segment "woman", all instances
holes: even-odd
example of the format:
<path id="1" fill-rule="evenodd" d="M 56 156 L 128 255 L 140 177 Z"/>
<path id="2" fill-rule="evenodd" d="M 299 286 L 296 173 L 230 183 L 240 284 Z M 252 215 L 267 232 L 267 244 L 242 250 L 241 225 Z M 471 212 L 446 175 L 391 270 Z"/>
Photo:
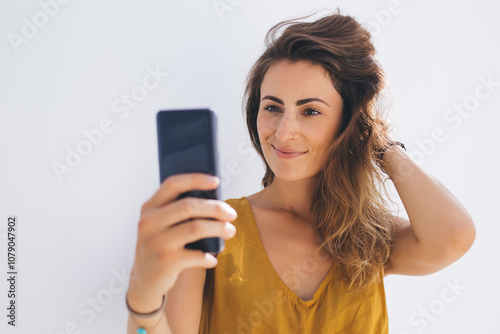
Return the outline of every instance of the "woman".
<path id="1" fill-rule="evenodd" d="M 248 75 L 245 103 L 247 123 L 252 143 L 266 164 L 262 190 L 250 196 L 222 201 L 189 198 L 176 201 L 178 194 L 195 189 L 214 189 L 218 182 L 204 174 L 188 174 L 173 176 L 166 180 L 154 196 L 143 205 L 136 252 L 127 298 L 130 314 L 127 333 L 269 333 L 389 333 L 383 278 L 389 274 L 426 275 L 439 271 L 463 256 L 475 240 L 475 227 L 468 213 L 450 192 L 409 157 L 402 144 L 391 140 L 388 133 L 389 127 L 376 108 L 376 101 L 384 85 L 383 71 L 373 58 L 375 51 L 369 35 L 353 18 L 336 13 L 311 23 L 287 21 L 274 26 L 267 35 L 267 48 Z M 409 219 L 392 215 L 378 189 L 384 181 L 384 172 L 392 180 L 408 214 Z M 226 247 L 216 258 L 209 254 L 183 248 L 184 244 L 207 237 L 226 238 Z M 190 222 L 175 225 L 189 218 L 196 218 Z"/>

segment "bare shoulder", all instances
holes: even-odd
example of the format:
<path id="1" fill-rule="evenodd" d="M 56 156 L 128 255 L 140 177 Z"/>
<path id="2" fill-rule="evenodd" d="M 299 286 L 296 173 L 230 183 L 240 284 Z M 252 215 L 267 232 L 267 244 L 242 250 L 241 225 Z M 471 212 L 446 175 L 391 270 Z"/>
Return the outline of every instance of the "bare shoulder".
<path id="1" fill-rule="evenodd" d="M 262 190 L 260 191 L 255 193 L 244 197 L 246 198 L 246 199 L 252 206 L 259 207 L 261 203 L 261 196 Z"/>

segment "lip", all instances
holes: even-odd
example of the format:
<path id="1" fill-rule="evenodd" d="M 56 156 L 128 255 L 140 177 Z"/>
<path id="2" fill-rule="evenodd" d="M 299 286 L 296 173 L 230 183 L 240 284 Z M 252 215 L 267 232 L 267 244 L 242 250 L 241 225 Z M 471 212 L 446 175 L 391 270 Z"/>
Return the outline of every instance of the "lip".
<path id="1" fill-rule="evenodd" d="M 295 151 L 288 149 L 282 148 L 280 147 L 278 148 L 273 145 L 270 145 L 273 147 L 275 154 L 278 158 L 287 159 L 291 159 L 302 155 L 308 152 L 308 151 L 303 152 L 299 151 Z"/>

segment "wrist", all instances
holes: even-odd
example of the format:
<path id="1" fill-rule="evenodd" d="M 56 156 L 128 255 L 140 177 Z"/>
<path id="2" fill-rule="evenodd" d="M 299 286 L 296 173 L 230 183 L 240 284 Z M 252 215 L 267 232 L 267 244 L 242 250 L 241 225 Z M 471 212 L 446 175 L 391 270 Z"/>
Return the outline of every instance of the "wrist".
<path id="1" fill-rule="evenodd" d="M 395 153 L 403 154 L 403 151 L 406 151 L 406 148 L 404 144 L 398 141 L 390 141 L 386 147 L 382 150 L 381 151 L 379 156 L 381 169 L 384 173 L 388 174 L 388 169 L 390 169 L 390 163 L 392 155 Z"/>
<path id="2" fill-rule="evenodd" d="M 126 304 L 130 314 L 137 318 L 145 317 L 154 316 L 161 312 L 165 305 L 166 299 L 166 295 L 161 296 L 157 297 L 147 297 L 143 294 L 136 294 L 132 291 L 128 290 L 126 294 Z"/>

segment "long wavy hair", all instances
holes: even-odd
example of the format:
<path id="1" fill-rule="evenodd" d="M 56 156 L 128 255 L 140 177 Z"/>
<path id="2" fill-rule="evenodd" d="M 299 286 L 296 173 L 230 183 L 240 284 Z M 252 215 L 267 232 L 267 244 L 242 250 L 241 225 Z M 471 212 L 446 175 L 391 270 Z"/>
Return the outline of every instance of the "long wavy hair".
<path id="1" fill-rule="evenodd" d="M 377 103 L 385 86 L 385 78 L 381 67 L 374 58 L 375 50 L 370 33 L 351 17 L 343 15 L 339 11 L 312 22 L 299 22 L 301 18 L 288 20 L 278 23 L 269 30 L 265 38 L 266 49 L 251 69 L 247 77 L 243 105 L 252 144 L 265 163 L 266 171 L 261 184 L 266 187 L 273 182 L 274 174 L 265 159 L 259 139 L 257 128 L 257 118 L 259 110 L 261 85 L 268 68 L 280 61 L 305 61 L 321 66 L 328 72 L 333 84 L 343 101 L 342 120 L 339 135 L 330 145 L 327 159 L 318 179 L 318 184 L 313 196 L 311 209 L 313 214 L 315 233 L 321 245 L 318 250 L 324 249 L 339 260 L 339 264 L 350 279 L 349 292 L 357 292 L 381 278 L 380 269 L 388 264 L 390 248 L 395 232 L 394 218 L 381 193 L 381 184 L 388 195 L 384 182 L 388 180 L 381 171 L 380 151 L 389 146 L 389 132 L 391 127 Z M 277 37 L 279 30 L 284 31 Z"/>

